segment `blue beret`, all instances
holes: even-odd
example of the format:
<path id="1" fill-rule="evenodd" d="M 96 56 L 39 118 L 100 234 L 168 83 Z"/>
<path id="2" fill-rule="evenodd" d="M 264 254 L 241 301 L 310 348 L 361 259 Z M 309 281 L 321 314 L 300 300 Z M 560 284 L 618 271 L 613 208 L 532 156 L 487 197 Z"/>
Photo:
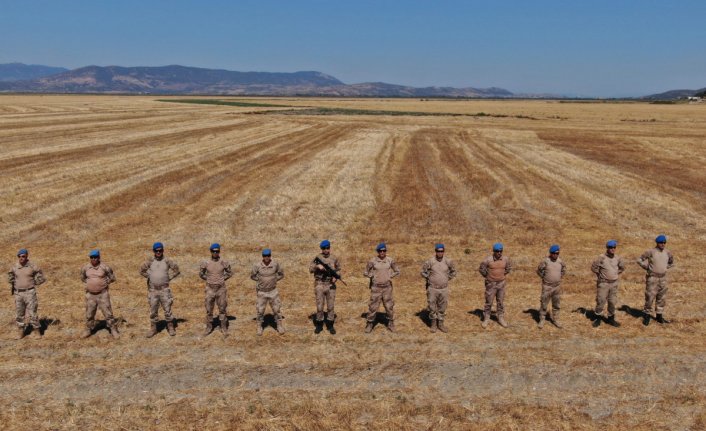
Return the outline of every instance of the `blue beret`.
<path id="1" fill-rule="evenodd" d="M 494 252 L 503 251 L 503 244 L 501 243 L 495 243 L 493 246 L 493 250 Z"/>
<path id="2" fill-rule="evenodd" d="M 21 249 L 17 252 L 17 256 L 24 255 L 28 255 L 28 253 L 27 249 L 23 248 Z"/>
<path id="3" fill-rule="evenodd" d="M 549 252 L 551 253 L 555 253 L 560 251 L 560 246 L 555 244 L 549 248 Z"/>
<path id="4" fill-rule="evenodd" d="M 376 247 L 376 251 L 386 250 L 386 245 L 384 242 L 379 244 Z"/>
<path id="5" fill-rule="evenodd" d="M 435 244 L 435 250 L 436 250 L 443 249 L 441 250 L 445 249 L 444 244 L 440 243 L 436 243 L 438 244 Z"/>
<path id="6" fill-rule="evenodd" d="M 667 239 L 665 235 L 660 235 L 656 237 L 655 242 L 658 243 L 666 243 L 667 241 Z"/>
<path id="7" fill-rule="evenodd" d="M 267 248 L 262 251 L 262 256 L 271 256 L 272 252 L 271 253 L 271 249 Z"/>
<path id="8" fill-rule="evenodd" d="M 329 240 L 324 240 L 320 242 L 320 248 L 330 248 L 330 244 L 331 245 Z"/>
<path id="9" fill-rule="evenodd" d="M 212 243 L 209 249 L 209 250 L 213 251 L 214 250 L 220 250 L 221 247 L 220 244 L 216 243 Z"/>
<path id="10" fill-rule="evenodd" d="M 615 240 L 610 240 L 606 243 L 606 247 L 617 247 L 617 241 Z"/>
<path id="11" fill-rule="evenodd" d="M 89 257 L 100 257 L 100 251 L 96 249 L 89 252 Z"/>
<path id="12" fill-rule="evenodd" d="M 160 242 L 155 242 L 153 245 L 152 249 L 155 250 L 160 249 L 164 249 L 164 247 L 162 243 Z"/>

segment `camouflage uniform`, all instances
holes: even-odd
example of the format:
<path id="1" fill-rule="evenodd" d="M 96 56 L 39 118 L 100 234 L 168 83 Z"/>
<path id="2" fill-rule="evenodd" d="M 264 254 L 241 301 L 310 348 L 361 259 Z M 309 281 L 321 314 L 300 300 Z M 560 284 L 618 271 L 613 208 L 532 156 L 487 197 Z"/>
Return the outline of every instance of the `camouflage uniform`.
<path id="1" fill-rule="evenodd" d="M 282 321 L 283 317 L 281 313 L 281 302 L 276 283 L 284 278 L 284 272 L 279 262 L 271 259 L 268 265 L 261 261 L 254 265 L 251 271 L 250 278 L 256 282 L 256 292 L 257 296 L 256 303 L 256 307 L 258 327 L 258 334 L 262 333 L 265 312 L 268 302 L 273 312 L 278 332 L 283 333 L 284 331 Z"/>
<path id="2" fill-rule="evenodd" d="M 483 321 L 486 325 L 490 318 L 494 298 L 497 306 L 497 313 L 498 321 L 502 326 L 506 326 L 504 319 L 504 300 L 506 284 L 506 275 L 512 271 L 512 262 L 508 257 L 502 256 L 497 259 L 492 255 L 484 259 L 479 266 L 479 273 L 485 278 L 485 301 L 483 313 Z"/>
<path id="3" fill-rule="evenodd" d="M 25 315 L 29 313 L 29 325 L 36 331 L 40 331 L 40 325 L 37 312 L 38 306 L 36 287 L 42 284 L 46 281 L 40 267 L 32 262 L 28 261 L 23 265 L 18 262 L 12 265 L 8 273 L 8 279 L 13 291 L 15 302 L 16 318 L 16 322 L 20 331 L 24 334 L 25 328 Z"/>
<path id="4" fill-rule="evenodd" d="M 429 312 L 429 317 L 432 321 L 432 331 L 436 330 L 434 325 L 438 323 L 439 327 L 442 328 L 448 303 L 449 295 L 449 288 L 447 283 L 457 275 L 454 261 L 444 256 L 439 260 L 436 256 L 425 261 L 422 267 L 421 275 L 426 281 L 426 288 Z"/>
<path id="5" fill-rule="evenodd" d="M 319 269 L 317 264 L 312 260 L 309 267 L 309 272 L 314 275 L 314 286 L 317 312 L 315 319 L 318 322 L 323 322 L 324 318 L 324 305 L 326 305 L 326 320 L 332 323 L 335 319 L 335 307 L 336 287 L 335 282 L 326 272 Z M 340 275 L 341 267 L 339 259 L 331 253 L 328 257 L 321 253 L 316 256 Z"/>
<path id="6" fill-rule="evenodd" d="M 206 324 L 207 328 L 206 332 L 209 332 L 212 327 L 214 303 L 218 307 L 219 313 L 218 317 L 220 322 L 222 332 L 226 333 L 228 325 L 227 316 L 227 289 L 225 281 L 232 277 L 232 271 L 230 262 L 220 259 L 212 259 L 200 263 L 200 278 L 206 281 L 205 294 Z"/>
<path id="7" fill-rule="evenodd" d="M 103 263 L 99 263 L 96 267 L 89 263 L 82 267 L 81 272 L 81 280 L 85 284 L 86 312 L 86 325 L 87 331 L 83 334 L 88 336 L 95 326 L 95 317 L 97 309 L 100 309 L 106 320 L 107 325 L 114 337 L 117 337 L 117 323 L 113 315 L 109 292 L 109 284 L 115 282 L 116 278 L 111 268 Z"/>
<path id="8" fill-rule="evenodd" d="M 170 335 L 172 335 L 173 329 L 173 317 L 172 313 L 173 295 L 169 285 L 170 281 L 180 275 L 180 271 L 178 265 L 172 260 L 166 257 L 158 259 L 151 255 L 140 267 L 140 274 L 147 279 L 148 293 L 148 299 L 150 310 L 150 321 L 155 334 L 158 321 L 158 313 L 160 304 L 164 311 L 164 316 L 168 326 Z"/>
<path id="9" fill-rule="evenodd" d="M 565 274 L 566 270 L 566 266 L 562 259 L 557 256 L 555 260 L 550 257 L 545 257 L 538 266 L 536 271 L 542 282 L 540 301 L 540 327 L 545 319 L 547 311 L 550 300 L 552 304 L 552 311 L 551 315 L 552 319 L 557 326 L 562 327 L 559 323 L 561 292 L 561 281 Z"/>
<path id="10" fill-rule="evenodd" d="M 672 253 L 666 248 L 662 250 L 657 247 L 648 250 L 639 258 L 638 263 L 646 272 L 645 304 L 643 311 L 647 316 L 652 313 L 653 306 L 656 301 L 656 314 L 660 316 L 663 314 L 666 304 L 667 282 L 667 273 L 674 265 L 674 259 Z"/>
<path id="11" fill-rule="evenodd" d="M 394 309 L 393 288 L 392 279 L 400 275 L 400 271 L 394 259 L 386 256 L 383 260 L 376 256 L 367 263 L 364 276 L 370 279 L 370 286 L 371 294 L 367 316 L 367 323 L 371 325 L 374 321 L 381 302 L 386 310 L 388 320 L 393 329 L 394 315 Z"/>
<path id="12" fill-rule="evenodd" d="M 608 319 L 613 320 L 617 303 L 617 299 L 619 283 L 619 276 L 625 271 L 625 266 L 622 258 L 614 254 L 612 258 L 607 254 L 602 254 L 595 259 L 591 267 L 592 272 L 597 275 L 597 286 L 595 314 L 599 319 L 602 315 L 607 301 L 608 309 Z"/>

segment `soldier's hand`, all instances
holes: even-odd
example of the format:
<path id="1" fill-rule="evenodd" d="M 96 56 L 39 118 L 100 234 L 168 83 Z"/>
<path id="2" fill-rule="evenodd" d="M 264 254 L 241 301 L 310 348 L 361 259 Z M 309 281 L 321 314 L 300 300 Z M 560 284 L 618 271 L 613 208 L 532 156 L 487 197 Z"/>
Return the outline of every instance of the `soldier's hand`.
<path id="1" fill-rule="evenodd" d="M 319 271 L 324 271 L 325 269 L 323 265 L 319 264 L 317 265 L 317 269 L 321 270 Z"/>

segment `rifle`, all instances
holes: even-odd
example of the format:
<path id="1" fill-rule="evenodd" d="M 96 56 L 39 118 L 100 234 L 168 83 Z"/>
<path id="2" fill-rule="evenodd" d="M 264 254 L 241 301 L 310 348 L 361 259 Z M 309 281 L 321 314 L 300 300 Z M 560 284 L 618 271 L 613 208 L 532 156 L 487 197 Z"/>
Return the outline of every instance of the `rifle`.
<path id="1" fill-rule="evenodd" d="M 323 266 L 325 271 L 328 276 L 337 280 L 340 280 L 343 284 L 347 286 L 347 284 L 336 271 L 327 264 L 324 262 L 317 256 L 314 260 L 314 263 Z"/>

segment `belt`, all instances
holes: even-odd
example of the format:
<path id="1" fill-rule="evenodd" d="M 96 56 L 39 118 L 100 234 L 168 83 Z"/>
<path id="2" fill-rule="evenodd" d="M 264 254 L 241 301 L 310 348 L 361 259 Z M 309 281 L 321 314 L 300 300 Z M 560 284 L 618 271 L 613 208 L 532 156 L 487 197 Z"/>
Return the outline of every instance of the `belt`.
<path id="1" fill-rule="evenodd" d="M 599 283 L 610 283 L 610 284 L 618 282 L 618 279 L 612 280 L 603 279 L 599 279 L 598 282 Z"/>
<path id="2" fill-rule="evenodd" d="M 156 290 L 162 290 L 166 288 L 169 288 L 169 284 L 168 283 L 166 284 L 158 285 L 154 285 L 150 284 L 149 287 L 149 289 Z"/>
<path id="3" fill-rule="evenodd" d="M 216 284 L 206 283 L 207 287 L 215 289 L 219 289 L 220 288 L 225 287 L 225 284 Z"/>
<path id="4" fill-rule="evenodd" d="M 104 289 L 99 292 L 93 292 L 86 290 L 86 292 L 91 294 L 94 295 L 98 295 L 103 293 L 108 290 L 107 289 L 106 287 L 105 289 Z"/>
<path id="5" fill-rule="evenodd" d="M 381 283 L 383 284 L 378 283 L 374 283 L 373 286 L 375 287 L 382 288 L 389 287 L 391 286 L 391 282 L 386 282 L 388 283 Z"/>
<path id="6" fill-rule="evenodd" d="M 651 277 L 662 278 L 666 276 L 666 273 L 661 274 L 653 273 L 648 273 L 648 277 Z"/>
<path id="7" fill-rule="evenodd" d="M 543 281 L 543 284 L 552 287 L 558 287 L 560 286 L 560 282 L 547 282 Z"/>
<path id="8" fill-rule="evenodd" d="M 268 293 L 273 291 L 277 288 L 275 287 L 273 288 L 268 290 L 262 289 L 256 289 L 257 293 L 258 292 Z"/>
<path id="9" fill-rule="evenodd" d="M 34 287 L 29 287 L 31 288 L 23 289 L 14 288 L 15 292 L 23 292 L 33 290 L 36 288 Z"/>
<path id="10" fill-rule="evenodd" d="M 448 284 L 441 286 L 430 284 L 429 286 L 432 288 L 441 290 L 442 289 L 448 288 Z"/>

